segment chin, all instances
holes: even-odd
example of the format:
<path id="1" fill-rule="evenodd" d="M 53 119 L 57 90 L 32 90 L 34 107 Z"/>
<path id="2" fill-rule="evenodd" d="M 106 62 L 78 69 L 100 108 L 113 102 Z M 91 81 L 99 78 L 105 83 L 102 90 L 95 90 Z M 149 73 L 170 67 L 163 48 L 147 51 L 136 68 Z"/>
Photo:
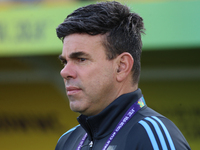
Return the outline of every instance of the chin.
<path id="1" fill-rule="evenodd" d="M 75 112 L 79 112 L 80 113 L 84 111 L 80 108 L 80 107 L 72 105 L 71 103 L 70 105 L 70 109 Z"/>

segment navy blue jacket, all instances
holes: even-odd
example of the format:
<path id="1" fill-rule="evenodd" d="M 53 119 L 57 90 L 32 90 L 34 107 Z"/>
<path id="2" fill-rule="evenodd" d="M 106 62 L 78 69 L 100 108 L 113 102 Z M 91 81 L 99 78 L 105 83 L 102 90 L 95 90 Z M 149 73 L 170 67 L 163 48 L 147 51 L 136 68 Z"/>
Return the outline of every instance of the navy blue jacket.
<path id="1" fill-rule="evenodd" d="M 189 145 L 184 137 L 177 127 L 170 120 L 146 106 L 144 106 L 125 124 L 117 134 L 109 145 L 107 150 L 157 150 L 190 150 Z M 134 92 L 122 95 L 115 100 L 100 113 L 97 115 L 88 117 L 81 114 L 78 118 L 80 125 L 73 128 L 62 135 L 58 141 L 55 150 L 76 150 L 81 140 L 87 131 L 88 135 L 81 148 L 81 150 L 102 150 L 102 149 L 113 131 L 123 116 L 131 106 L 134 103 L 140 98 L 142 97 L 142 93 L 140 89 L 139 89 Z"/>

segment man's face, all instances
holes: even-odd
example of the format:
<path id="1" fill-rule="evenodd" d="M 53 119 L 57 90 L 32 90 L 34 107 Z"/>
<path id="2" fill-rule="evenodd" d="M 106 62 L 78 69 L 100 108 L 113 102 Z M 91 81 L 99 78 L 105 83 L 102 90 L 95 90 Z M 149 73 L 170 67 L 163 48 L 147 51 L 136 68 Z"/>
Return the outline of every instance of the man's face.
<path id="1" fill-rule="evenodd" d="M 72 34 L 64 38 L 64 41 L 62 53 L 60 56 L 61 61 L 64 63 L 64 67 L 60 73 L 64 80 L 66 91 L 69 101 L 71 110 L 75 111 L 88 116 L 95 115 L 99 113 L 116 98 L 116 78 L 115 74 L 116 70 L 116 64 L 115 59 L 111 60 L 107 59 L 104 46 L 102 44 L 102 39 L 103 35 L 92 36 L 85 34 Z"/>

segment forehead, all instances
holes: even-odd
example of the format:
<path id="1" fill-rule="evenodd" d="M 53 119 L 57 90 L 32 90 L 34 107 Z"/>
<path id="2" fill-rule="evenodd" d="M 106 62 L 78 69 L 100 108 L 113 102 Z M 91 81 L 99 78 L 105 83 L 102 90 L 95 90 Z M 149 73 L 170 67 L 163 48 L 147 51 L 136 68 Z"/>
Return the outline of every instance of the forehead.
<path id="1" fill-rule="evenodd" d="M 63 45 L 62 55 L 67 56 L 68 56 L 72 53 L 77 52 L 82 52 L 90 54 L 90 53 L 94 53 L 98 54 L 103 53 L 105 54 L 105 49 L 102 43 L 103 43 L 103 35 L 97 35 L 93 36 L 86 34 L 73 34 L 68 36 L 67 36 L 64 38 Z"/>

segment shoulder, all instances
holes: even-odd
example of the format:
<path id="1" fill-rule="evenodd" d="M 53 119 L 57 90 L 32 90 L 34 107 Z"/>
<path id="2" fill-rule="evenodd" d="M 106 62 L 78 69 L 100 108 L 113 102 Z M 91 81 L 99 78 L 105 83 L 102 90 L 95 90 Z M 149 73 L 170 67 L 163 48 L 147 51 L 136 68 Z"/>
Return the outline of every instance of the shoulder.
<path id="1" fill-rule="evenodd" d="M 81 125 L 78 125 L 72 128 L 66 132 L 59 138 L 58 142 L 63 138 L 67 136 L 79 127 Z"/>
<path id="2" fill-rule="evenodd" d="M 141 129 L 142 128 L 143 131 L 145 131 L 143 135 L 144 135 L 149 138 L 149 142 L 150 142 L 153 149 L 175 149 L 175 147 L 170 134 L 168 128 L 171 130 L 170 128 L 174 126 L 170 121 L 166 120 L 166 118 L 162 117 L 152 116 L 148 116 L 150 117 L 146 117 L 138 122 L 138 126 L 139 124 Z"/>
<path id="3" fill-rule="evenodd" d="M 66 142 L 67 144 L 68 141 L 70 136 L 70 139 L 73 139 L 73 136 L 75 138 L 79 136 L 80 136 L 81 133 L 84 132 L 80 125 L 78 125 L 74 127 L 63 134 L 59 139 L 56 146 L 55 150 L 59 150 L 63 149 L 63 148 Z"/>
<path id="4" fill-rule="evenodd" d="M 129 134 L 130 137 L 134 137 L 134 140 L 137 141 L 137 145 L 136 149 L 146 149 L 144 148 L 150 149 L 151 146 L 152 149 L 176 149 L 189 150 L 190 148 L 187 142 L 184 137 L 180 131 L 173 122 L 166 118 L 161 115 L 157 115 L 159 116 L 146 116 L 135 124 L 131 130 L 131 132 Z M 134 135 L 132 134 L 136 135 L 136 136 L 132 136 Z"/>

